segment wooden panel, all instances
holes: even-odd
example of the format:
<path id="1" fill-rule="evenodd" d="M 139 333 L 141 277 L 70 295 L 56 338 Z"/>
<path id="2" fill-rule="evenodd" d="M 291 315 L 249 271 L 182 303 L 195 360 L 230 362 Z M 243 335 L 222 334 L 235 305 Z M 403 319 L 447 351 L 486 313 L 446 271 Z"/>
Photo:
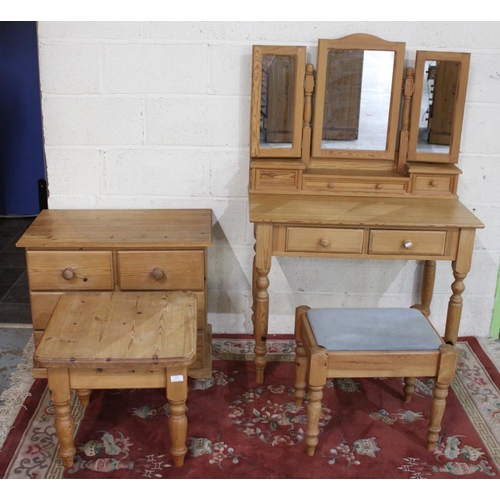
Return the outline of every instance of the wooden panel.
<path id="1" fill-rule="evenodd" d="M 27 251 L 27 264 L 30 290 L 113 290 L 112 257 L 111 252 L 103 251 L 88 252 L 70 251 Z"/>
<path id="2" fill-rule="evenodd" d="M 146 247 L 160 248 L 171 247 L 200 247 L 211 246 L 212 211 L 208 209 L 138 210 L 127 209 L 121 210 L 52 210 L 43 210 L 17 243 L 17 247 L 36 248 L 85 248 L 83 249 Z"/>
<path id="3" fill-rule="evenodd" d="M 311 228 L 287 227 L 286 246 L 286 251 L 297 252 L 340 253 L 361 253 L 363 246 L 363 239 L 364 231 L 360 229 Z"/>
<path id="4" fill-rule="evenodd" d="M 59 299 L 64 292 L 31 292 L 30 297 L 32 320 L 34 330 L 44 330 L 46 327 Z"/>
<path id="5" fill-rule="evenodd" d="M 354 226 L 387 227 L 399 228 L 403 227 L 428 229 L 433 228 L 466 227 L 483 228 L 484 224 L 460 202 L 454 199 L 429 199 L 422 203 L 422 199 L 409 196 L 405 198 L 337 196 L 298 196 L 294 194 L 274 194 L 270 196 L 265 193 L 249 193 L 250 221 L 256 223 L 264 222 L 278 224 L 305 224 Z"/>
<path id="6" fill-rule="evenodd" d="M 369 352 L 358 351 L 353 353 L 349 351 L 330 353 L 328 356 L 328 378 L 349 377 L 395 377 L 399 376 L 410 377 L 435 376 L 438 370 L 439 358 L 439 350 L 434 351 L 396 352 L 387 351 Z"/>
<path id="7" fill-rule="evenodd" d="M 166 372 L 165 368 L 158 368 L 145 371 L 126 369 L 119 370 L 115 368 L 108 370 L 99 368 L 97 369 L 85 369 L 69 370 L 70 384 L 72 389 L 88 389 L 89 387 L 93 389 L 118 389 L 122 388 L 133 389 L 156 388 L 166 387 Z"/>
<path id="8" fill-rule="evenodd" d="M 447 233 L 446 231 L 419 231 L 397 230 L 370 230 L 369 254 L 412 255 L 444 255 Z"/>
<path id="9" fill-rule="evenodd" d="M 197 334 L 197 342 L 196 361 L 188 368 L 188 376 L 195 378 L 211 378 L 213 374 L 212 373 L 212 336 L 211 325 L 208 325 L 207 330 L 199 330 Z"/>
<path id="10" fill-rule="evenodd" d="M 158 251 L 154 252 L 128 251 L 118 252 L 119 274 L 119 280 L 120 288 L 124 290 L 200 290 L 204 289 L 204 251 L 175 251 Z"/>
<path id="11" fill-rule="evenodd" d="M 167 366 L 180 366 L 193 363 L 196 356 L 196 319 L 195 315 L 196 301 L 192 292 L 81 292 L 64 294 L 59 301 L 35 354 L 35 358 L 41 367 L 51 368 L 55 367 L 102 368 L 103 364 L 119 368 L 139 367 L 145 369 Z"/>
<path id="12" fill-rule="evenodd" d="M 443 195 L 449 194 L 453 194 L 453 184 L 454 176 L 444 176 L 438 175 L 434 176 L 430 175 L 416 175 L 412 188 L 412 193 L 416 194 L 431 193 Z"/>
<path id="13" fill-rule="evenodd" d="M 270 190 L 274 189 L 283 190 L 298 190 L 298 171 L 280 170 L 264 170 L 260 169 L 256 171 L 256 189 L 265 190 Z"/>

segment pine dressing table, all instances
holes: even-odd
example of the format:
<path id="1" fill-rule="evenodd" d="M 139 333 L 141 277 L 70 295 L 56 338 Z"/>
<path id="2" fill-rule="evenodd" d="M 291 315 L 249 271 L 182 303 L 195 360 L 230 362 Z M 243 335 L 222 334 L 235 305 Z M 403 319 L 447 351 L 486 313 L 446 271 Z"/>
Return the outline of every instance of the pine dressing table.
<path id="1" fill-rule="evenodd" d="M 249 218 L 254 223 L 255 251 L 252 280 L 256 378 L 258 383 L 264 382 L 269 311 L 269 275 L 273 256 L 370 259 L 425 260 L 420 304 L 413 305 L 429 316 L 437 260 L 451 261 L 454 278 L 444 334 L 445 342 L 456 343 L 459 330 L 465 277 L 470 270 L 476 230 L 485 226 L 458 199 L 457 188 L 460 171 L 455 164 L 458 160 L 470 56 L 465 53 L 417 51 L 414 68 L 404 68 L 405 43 L 389 42 L 370 35 L 358 34 L 335 40 L 319 40 L 317 69 L 306 63 L 306 47 L 253 46 L 250 159 Z"/>

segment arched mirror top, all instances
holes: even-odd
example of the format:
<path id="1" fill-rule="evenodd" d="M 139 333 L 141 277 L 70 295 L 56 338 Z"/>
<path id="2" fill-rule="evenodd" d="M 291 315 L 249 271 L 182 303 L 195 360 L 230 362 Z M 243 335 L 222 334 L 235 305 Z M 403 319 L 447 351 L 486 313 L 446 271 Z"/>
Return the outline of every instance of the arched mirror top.
<path id="1" fill-rule="evenodd" d="M 314 110 L 312 145 L 312 157 L 395 160 L 404 66 L 405 42 L 390 42 L 374 36 L 365 34 L 355 34 L 335 40 L 319 39 Z"/>
<path id="2" fill-rule="evenodd" d="M 425 51 L 417 51 L 415 65 L 415 88 L 413 96 L 410 120 L 410 131 L 408 157 L 409 161 L 444 163 L 454 163 L 458 161 L 470 60 L 470 54 L 462 53 Z"/>
<path id="3" fill-rule="evenodd" d="M 254 46 L 252 57 L 251 126 L 250 141 L 250 157 L 278 157 L 299 158 L 301 154 L 305 68 L 306 60 L 306 48 L 294 46 Z"/>

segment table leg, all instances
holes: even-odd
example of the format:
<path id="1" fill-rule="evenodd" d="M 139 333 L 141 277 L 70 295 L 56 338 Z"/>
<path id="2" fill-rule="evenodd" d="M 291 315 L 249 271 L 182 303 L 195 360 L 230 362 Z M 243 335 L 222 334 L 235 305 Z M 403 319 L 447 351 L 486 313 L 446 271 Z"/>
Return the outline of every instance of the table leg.
<path id="1" fill-rule="evenodd" d="M 422 287 L 421 294 L 421 303 L 411 307 L 420 310 L 427 318 L 430 314 L 430 306 L 432 301 L 435 281 L 436 267 L 436 260 L 426 260 L 424 266 Z"/>
<path id="2" fill-rule="evenodd" d="M 459 243 L 457 254 L 457 259 L 452 264 L 453 273 L 455 280 L 451 286 L 453 293 L 449 301 L 444 340 L 448 343 L 456 344 L 458 335 L 463 303 L 462 294 L 465 289 L 464 280 L 470 270 L 472 257 L 475 233 L 475 229 L 462 229 L 460 234 Z"/>
<path id="3" fill-rule="evenodd" d="M 71 415 L 71 407 L 70 402 L 71 394 L 68 369 L 64 368 L 49 368 L 47 373 L 48 377 L 48 384 L 55 410 L 55 426 L 60 448 L 59 453 L 65 468 L 71 468 L 73 465 L 73 458 L 76 452 L 74 445 L 74 421 Z"/>
<path id="4" fill-rule="evenodd" d="M 459 273 L 455 271 L 455 266 L 453 266 L 454 269 L 453 273 L 455 280 L 451 286 L 453 293 L 450 299 L 448 307 L 448 311 L 445 330 L 445 342 L 451 342 L 454 346 L 457 341 L 463 304 L 462 294 L 465 289 L 464 280 L 467 275 L 466 273 Z"/>
<path id="5" fill-rule="evenodd" d="M 77 389 L 76 392 L 82 407 L 87 407 L 89 404 L 89 402 L 92 391 L 87 389 Z"/>
<path id="6" fill-rule="evenodd" d="M 267 351 L 266 344 L 268 329 L 269 305 L 269 296 L 268 292 L 269 282 L 268 275 L 271 268 L 272 246 L 272 224 L 256 224 L 255 231 L 256 245 L 255 243 L 254 280 L 254 288 L 253 295 L 254 299 L 253 316 L 255 347 L 254 349 L 255 357 L 254 361 L 256 369 L 256 383 L 264 383 L 264 372 L 266 364 L 266 355 Z"/>
<path id="7" fill-rule="evenodd" d="M 179 467 L 183 465 L 185 456 L 187 452 L 186 442 L 188 421 L 186 415 L 186 404 L 188 390 L 187 383 L 187 367 L 173 367 L 166 369 L 167 383 L 166 394 L 169 404 L 170 416 L 168 422 L 169 430 L 171 441 L 171 453 L 173 458 L 174 466 Z"/>

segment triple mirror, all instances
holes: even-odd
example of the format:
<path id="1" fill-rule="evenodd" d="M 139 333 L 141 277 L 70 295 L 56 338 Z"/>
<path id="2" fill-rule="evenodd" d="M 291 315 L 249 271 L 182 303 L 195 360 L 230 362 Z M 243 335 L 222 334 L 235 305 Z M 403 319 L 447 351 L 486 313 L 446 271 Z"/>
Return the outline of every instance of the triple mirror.
<path id="1" fill-rule="evenodd" d="M 252 158 L 303 158 L 303 148 L 309 148 L 311 159 L 374 159 L 395 161 L 397 157 L 403 111 L 405 43 L 386 41 L 371 35 L 357 34 L 334 40 L 319 40 L 317 65 L 313 98 L 312 139 L 303 143 L 302 130 L 310 124 L 304 123 L 305 96 L 304 89 L 306 47 L 272 46 L 253 46 L 253 66 L 250 149 Z M 457 161 L 463 120 L 470 55 L 461 53 L 417 51 L 414 75 L 414 89 L 409 117 L 409 132 L 405 135 L 407 156 L 402 160 L 438 163 L 452 163 Z"/>

